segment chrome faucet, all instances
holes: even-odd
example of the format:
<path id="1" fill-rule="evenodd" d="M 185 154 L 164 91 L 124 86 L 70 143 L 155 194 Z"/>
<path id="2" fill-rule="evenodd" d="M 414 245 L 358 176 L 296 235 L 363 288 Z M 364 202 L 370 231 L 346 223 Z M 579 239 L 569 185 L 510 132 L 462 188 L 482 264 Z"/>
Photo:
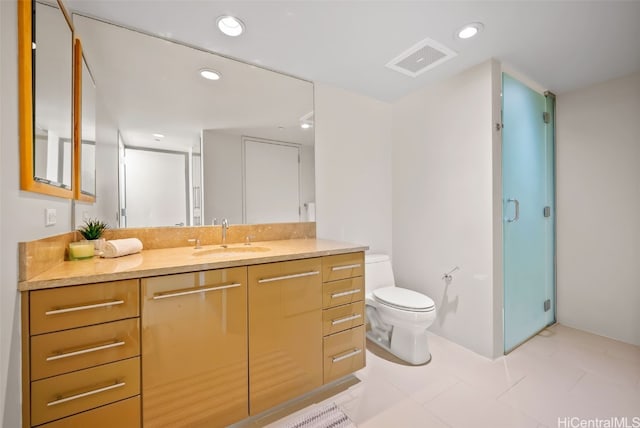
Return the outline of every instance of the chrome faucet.
<path id="1" fill-rule="evenodd" d="M 222 247 L 225 248 L 227 247 L 226 243 L 226 239 L 227 229 L 229 228 L 229 224 L 227 219 L 225 218 L 223 218 L 221 223 L 222 229 Z"/>

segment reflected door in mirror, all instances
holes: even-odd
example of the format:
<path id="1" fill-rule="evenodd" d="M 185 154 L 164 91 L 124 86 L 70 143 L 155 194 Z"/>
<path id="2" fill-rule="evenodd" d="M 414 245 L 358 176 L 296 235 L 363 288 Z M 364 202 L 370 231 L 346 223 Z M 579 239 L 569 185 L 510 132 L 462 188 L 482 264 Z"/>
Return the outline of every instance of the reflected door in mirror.
<path id="1" fill-rule="evenodd" d="M 300 149 L 298 145 L 261 141 L 245 138 L 244 143 L 245 177 L 244 181 L 245 185 L 244 191 L 245 223 L 249 224 L 260 223 L 300 222 Z"/>
<path id="2" fill-rule="evenodd" d="M 188 194 L 188 158 L 186 153 L 144 149 L 139 149 L 126 147 L 124 151 L 125 161 L 125 207 L 126 227 L 183 226 L 188 224 L 189 211 Z"/>

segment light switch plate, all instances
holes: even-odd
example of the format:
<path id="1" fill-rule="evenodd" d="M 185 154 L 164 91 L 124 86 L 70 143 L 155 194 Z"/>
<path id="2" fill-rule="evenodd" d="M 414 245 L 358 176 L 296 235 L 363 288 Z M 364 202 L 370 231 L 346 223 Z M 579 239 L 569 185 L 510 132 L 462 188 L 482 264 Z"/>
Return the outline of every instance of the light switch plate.
<path id="1" fill-rule="evenodd" d="M 45 226 L 52 226 L 56 224 L 57 220 L 57 214 L 56 209 L 52 208 L 47 208 L 45 211 Z"/>

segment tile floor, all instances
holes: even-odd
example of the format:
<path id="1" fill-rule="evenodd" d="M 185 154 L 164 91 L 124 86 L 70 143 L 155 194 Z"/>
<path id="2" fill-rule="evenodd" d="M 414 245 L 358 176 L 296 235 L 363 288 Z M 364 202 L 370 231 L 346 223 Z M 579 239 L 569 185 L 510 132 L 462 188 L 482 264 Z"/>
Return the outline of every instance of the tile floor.
<path id="1" fill-rule="evenodd" d="M 640 347 L 630 345 L 556 324 L 548 328 L 508 355 L 493 361 L 478 355 L 439 336 L 430 335 L 430 344 L 433 360 L 427 365 L 414 367 L 392 363 L 367 350 L 367 367 L 355 374 L 362 382 L 324 401 L 337 403 L 360 428 L 411 428 L 415 427 L 452 428 L 497 428 L 501 427 L 568 428 L 587 426 L 618 426 L 622 428 L 640 428 Z M 276 428 L 300 414 L 304 410 L 271 424 L 269 428 Z M 627 425 L 613 425 L 612 418 Z"/>

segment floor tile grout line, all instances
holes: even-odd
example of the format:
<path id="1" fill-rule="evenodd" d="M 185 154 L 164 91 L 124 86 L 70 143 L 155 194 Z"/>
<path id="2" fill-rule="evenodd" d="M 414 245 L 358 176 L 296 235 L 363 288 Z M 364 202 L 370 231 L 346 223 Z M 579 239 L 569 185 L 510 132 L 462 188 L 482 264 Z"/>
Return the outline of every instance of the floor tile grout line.
<path id="1" fill-rule="evenodd" d="M 585 371 L 582 367 L 578 367 L 583 373 L 576 379 L 572 385 L 568 388 L 567 393 L 571 393 L 582 379 L 587 375 L 587 371 Z"/>
<path id="2" fill-rule="evenodd" d="M 506 394 L 516 386 L 520 383 L 526 378 L 528 377 L 528 375 L 524 375 L 523 377 L 519 379 L 519 380 L 509 387 L 503 392 L 496 397 L 494 398 L 499 401 L 501 397 L 502 397 Z"/>

